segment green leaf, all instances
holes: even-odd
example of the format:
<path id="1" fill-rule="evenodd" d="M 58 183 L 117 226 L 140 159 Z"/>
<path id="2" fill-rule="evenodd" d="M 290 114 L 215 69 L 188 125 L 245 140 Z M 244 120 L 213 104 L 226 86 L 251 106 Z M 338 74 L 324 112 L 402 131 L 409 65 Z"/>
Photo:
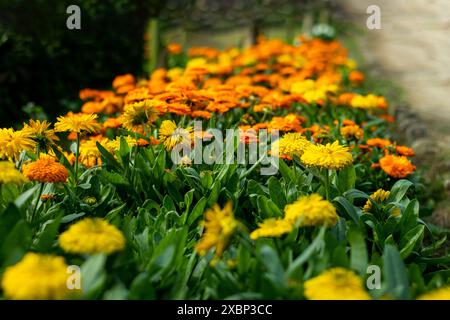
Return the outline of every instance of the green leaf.
<path id="1" fill-rule="evenodd" d="M 337 196 L 333 201 L 338 204 L 338 208 L 341 208 L 342 213 L 344 213 L 349 217 L 357 224 L 358 224 L 359 220 L 359 216 L 354 206 L 345 198 L 341 196 Z"/>
<path id="2" fill-rule="evenodd" d="M 415 248 L 419 247 L 422 241 L 424 235 L 424 231 L 425 227 L 423 225 L 419 225 L 412 229 L 404 235 L 400 241 L 400 248 L 401 246 L 400 254 L 403 259 L 406 259 L 411 253 Z"/>
<path id="3" fill-rule="evenodd" d="M 103 163 L 104 163 L 109 166 L 115 171 L 119 172 L 122 171 L 122 167 L 121 165 L 110 152 L 103 147 L 99 142 L 96 142 L 97 147 L 102 157 Z"/>
<path id="4" fill-rule="evenodd" d="M 416 226 L 418 222 L 419 216 L 419 205 L 418 201 L 415 199 L 411 201 L 410 201 L 403 213 L 400 220 L 398 226 L 399 224 L 401 234 L 403 235 Z"/>
<path id="5" fill-rule="evenodd" d="M 283 216 L 282 212 L 276 204 L 271 200 L 263 196 L 258 196 L 257 200 L 257 204 L 259 213 L 262 218 L 279 218 Z"/>
<path id="6" fill-rule="evenodd" d="M 404 300 L 409 298 L 409 290 L 408 275 L 407 270 L 398 251 L 394 246 L 390 245 L 386 245 L 383 255 L 383 262 L 384 266 L 383 270 L 384 278 L 386 282 L 386 287 L 387 293 L 391 295 L 395 298 Z"/>
<path id="7" fill-rule="evenodd" d="M 351 247 L 350 254 L 350 262 L 351 268 L 357 271 L 362 276 L 366 274 L 367 267 L 368 263 L 368 257 L 366 245 L 365 240 L 363 234 L 359 230 L 355 228 L 351 228 L 348 233 L 348 239 Z"/>
<path id="8" fill-rule="evenodd" d="M 82 292 L 84 298 L 94 298 L 98 296 L 105 282 L 106 278 L 106 274 L 104 270 L 105 265 L 106 261 L 106 255 L 102 254 L 97 254 L 92 256 L 91 256 L 85 261 L 81 267 L 81 272 Z"/>
<path id="9" fill-rule="evenodd" d="M 289 266 L 286 272 L 287 277 L 290 278 L 297 270 L 300 267 L 306 262 L 307 262 L 310 257 L 324 245 L 324 240 L 323 240 L 326 228 L 322 227 L 318 234 L 309 246 L 303 251 L 301 255 L 296 258 Z"/>
<path id="10" fill-rule="evenodd" d="M 268 182 L 269 192 L 271 200 L 282 210 L 285 206 L 287 202 L 285 194 L 283 189 L 278 179 L 274 177 L 271 177 Z"/>
<path id="11" fill-rule="evenodd" d="M 348 190 L 352 189 L 355 187 L 356 175 L 355 169 L 353 165 L 345 168 L 339 171 L 337 178 L 337 186 L 340 192 L 343 193 Z"/>
<path id="12" fill-rule="evenodd" d="M 202 216 L 204 211 L 205 211 L 206 203 L 207 201 L 205 197 L 204 197 L 200 199 L 195 206 L 192 211 L 188 218 L 187 222 L 189 226 L 193 224 L 198 218 Z"/>
<path id="13" fill-rule="evenodd" d="M 56 239 L 58 232 L 60 224 L 61 224 L 62 214 L 59 214 L 55 219 L 49 220 L 44 223 L 42 232 L 39 235 L 34 246 L 34 249 L 41 252 L 49 252 L 52 247 Z"/>
<path id="14" fill-rule="evenodd" d="M 389 199 L 388 197 L 388 202 L 400 202 L 408 190 L 413 184 L 411 181 L 402 179 L 402 180 L 397 181 L 391 189 Z"/>
<path id="15" fill-rule="evenodd" d="M 22 256 L 28 251 L 31 244 L 31 230 L 25 220 L 19 220 L 16 224 L 12 230 L 7 233 L 7 235 L 1 245 L 0 250 L 0 261 L 3 266 L 7 266 L 15 263 L 19 261 Z"/>

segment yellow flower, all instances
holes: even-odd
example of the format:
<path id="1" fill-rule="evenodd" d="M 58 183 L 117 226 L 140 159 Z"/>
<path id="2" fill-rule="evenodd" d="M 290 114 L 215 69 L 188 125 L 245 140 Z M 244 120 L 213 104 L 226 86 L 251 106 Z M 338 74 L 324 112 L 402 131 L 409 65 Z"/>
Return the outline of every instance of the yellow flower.
<path id="1" fill-rule="evenodd" d="M 182 145 L 189 146 L 193 140 L 193 127 L 183 128 L 178 128 L 175 122 L 171 120 L 164 120 L 161 125 L 159 130 L 159 134 L 160 140 L 168 151 L 172 150 L 176 145 Z"/>
<path id="2" fill-rule="evenodd" d="M 157 108 L 160 103 L 154 100 L 147 99 L 140 101 L 125 105 L 124 112 L 120 119 L 121 119 L 123 127 L 130 131 L 131 131 L 143 134 L 145 133 L 145 129 L 155 121 L 158 117 L 159 112 Z"/>
<path id="3" fill-rule="evenodd" d="M 5 184 L 16 184 L 18 185 L 27 182 L 27 178 L 19 171 L 16 169 L 14 164 L 10 162 L 6 161 L 0 161 L 0 185 Z"/>
<path id="4" fill-rule="evenodd" d="M 358 140 L 363 138 L 364 136 L 364 130 L 360 127 L 357 125 L 351 125 L 347 126 L 341 127 L 340 132 L 343 137 L 347 139 L 354 137 L 354 138 Z"/>
<path id="5" fill-rule="evenodd" d="M 59 117 L 56 119 L 58 120 L 55 125 L 55 131 L 60 132 L 70 131 L 71 132 L 81 133 L 83 131 L 90 133 L 94 133 L 101 129 L 101 125 L 97 121 L 97 114 L 88 114 L 80 113 L 78 114 L 70 113 L 65 116 Z"/>
<path id="6" fill-rule="evenodd" d="M 136 146 L 138 142 L 137 141 L 134 137 L 128 135 L 126 136 L 119 136 L 114 139 L 115 140 L 110 140 L 104 143 L 106 148 L 109 152 L 113 154 L 120 149 L 121 137 L 123 137 L 125 141 L 130 148 Z M 103 141 L 102 144 L 103 146 Z"/>
<path id="7" fill-rule="evenodd" d="M 29 132 L 22 130 L 16 131 L 10 128 L 8 129 L 0 129 L 0 159 L 8 159 L 11 161 L 16 161 L 19 157 L 21 152 L 25 150 L 30 151 L 34 149 L 35 143 L 31 138 Z"/>
<path id="8" fill-rule="evenodd" d="M 432 291 L 424 294 L 418 297 L 418 300 L 450 300 L 450 286 L 446 286 Z"/>
<path id="9" fill-rule="evenodd" d="M 284 210 L 285 212 L 285 220 L 286 220 L 293 224 L 299 222 L 299 226 L 319 226 L 323 225 L 328 226 L 334 226 L 338 220 L 338 216 L 335 207 L 329 201 L 325 200 L 318 194 L 313 194 L 306 196 L 302 196 L 293 203 L 286 206 Z"/>
<path id="10" fill-rule="evenodd" d="M 333 268 L 326 271 L 314 278 L 307 280 L 304 284 L 304 293 L 306 298 L 310 300 L 370 300 L 371 298 L 364 288 L 363 280 L 352 271 L 341 268 Z"/>
<path id="11" fill-rule="evenodd" d="M 329 143 L 325 145 L 318 144 L 316 145 L 311 144 L 305 151 L 301 157 L 301 161 L 307 166 L 318 167 L 316 168 L 337 170 L 345 167 L 351 164 L 353 160 L 352 155 L 349 151 L 348 147 L 341 146 L 338 141 L 331 144 Z"/>
<path id="12" fill-rule="evenodd" d="M 27 125 L 25 122 L 23 130 L 29 133 L 31 138 L 35 141 L 40 150 L 47 151 L 49 150 L 49 148 L 56 145 L 56 141 L 59 141 L 59 139 L 56 135 L 54 130 L 50 129 L 50 123 L 45 120 L 41 122 L 40 120 L 35 121 L 31 119 Z"/>
<path id="13" fill-rule="evenodd" d="M 237 222 L 234 218 L 232 207 L 232 203 L 228 202 L 222 210 L 217 203 L 211 208 L 205 211 L 204 232 L 201 240 L 196 244 L 195 249 L 199 255 L 205 255 L 210 249 L 215 248 L 215 254 L 216 258 L 220 257 L 228 243 L 229 240 L 237 226 Z"/>
<path id="14" fill-rule="evenodd" d="M 71 291 L 68 289 L 67 282 L 68 276 L 67 269 L 67 265 L 62 257 L 33 253 L 27 253 L 20 262 L 15 265 L 8 267 L 4 273 L 2 280 L 2 286 L 5 296 L 10 299 L 24 300 L 47 299 L 62 299 L 67 297 Z"/>
<path id="15" fill-rule="evenodd" d="M 386 191 L 382 189 L 378 189 L 378 190 L 371 194 L 370 197 L 374 202 L 379 203 L 380 203 L 389 197 L 390 193 L 390 191 Z M 363 211 L 368 212 L 371 210 L 372 206 L 372 202 L 368 199 L 365 204 L 363 208 Z"/>
<path id="16" fill-rule="evenodd" d="M 89 168 L 97 165 L 101 165 L 101 154 L 97 147 L 96 142 L 99 140 L 91 139 L 89 140 L 85 140 L 80 143 L 79 152 L 79 161 L 87 168 Z M 103 145 L 102 141 L 100 143 Z"/>
<path id="17" fill-rule="evenodd" d="M 99 218 L 86 218 L 70 226 L 68 230 L 62 233 L 59 238 L 60 245 L 67 253 L 84 254 L 90 254 L 103 253 L 110 254 L 125 248 L 125 238 L 120 230 L 106 221 Z"/>
<path id="18" fill-rule="evenodd" d="M 250 235 L 251 239 L 255 240 L 261 237 L 279 237 L 284 234 L 288 233 L 292 231 L 292 224 L 286 220 L 270 218 L 265 220 L 259 224 L 259 228 L 253 231 Z"/>
<path id="19" fill-rule="evenodd" d="M 23 165 L 22 169 L 23 173 L 26 177 L 32 181 L 38 181 L 44 183 L 44 182 L 48 183 L 65 182 L 69 176 L 67 169 L 61 164 L 56 161 L 56 159 L 48 155 L 41 155 L 37 161 L 26 164 Z"/>
<path id="20" fill-rule="evenodd" d="M 302 134 L 298 133 L 287 133 L 280 139 L 274 142 L 272 146 L 272 150 L 271 154 L 274 155 L 284 156 L 282 155 L 292 156 L 296 155 L 300 157 L 304 152 L 306 148 L 311 144 Z"/>
<path id="21" fill-rule="evenodd" d="M 355 95 L 352 99 L 351 102 L 351 106 L 355 108 L 364 109 L 368 109 L 385 108 L 388 106 L 384 97 L 378 96 L 371 94 L 370 94 L 366 96 L 359 95 Z"/>

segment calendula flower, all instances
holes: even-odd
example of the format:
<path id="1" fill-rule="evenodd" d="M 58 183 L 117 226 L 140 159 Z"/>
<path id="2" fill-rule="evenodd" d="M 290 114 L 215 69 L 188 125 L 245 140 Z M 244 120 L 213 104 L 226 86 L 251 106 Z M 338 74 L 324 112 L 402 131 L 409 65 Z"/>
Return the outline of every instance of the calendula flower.
<path id="1" fill-rule="evenodd" d="M 32 140 L 29 132 L 24 130 L 20 130 L 16 131 L 10 128 L 9 129 L 3 128 L 5 129 L 0 129 L 0 159 L 8 159 L 11 161 L 15 161 L 19 158 L 21 151 L 30 151 L 34 149 L 35 145 L 34 141 Z"/>
<path id="2" fill-rule="evenodd" d="M 390 140 L 381 138 L 371 138 L 373 139 L 368 139 L 366 143 L 368 146 L 381 148 L 385 148 L 393 144 L 392 143 Z"/>
<path id="3" fill-rule="evenodd" d="M 262 237 L 279 237 L 284 234 L 291 232 L 293 227 L 291 222 L 287 221 L 288 220 L 271 218 L 265 220 L 257 226 L 260 226 L 250 234 L 250 238 L 255 240 Z"/>
<path id="4" fill-rule="evenodd" d="M 286 155 L 290 157 L 296 155 L 300 157 L 309 146 L 311 144 L 302 134 L 298 133 L 287 133 L 280 139 L 276 141 L 272 144 L 271 154 L 274 155 L 278 154 L 280 156 Z"/>
<path id="5" fill-rule="evenodd" d="M 411 148 L 404 146 L 396 146 L 396 152 L 400 155 L 408 157 L 412 157 L 415 156 L 414 150 Z"/>
<path id="6" fill-rule="evenodd" d="M 182 46 L 180 44 L 174 43 L 170 43 L 169 45 L 168 43 L 167 49 L 170 54 L 180 54 L 182 51 Z"/>
<path id="7" fill-rule="evenodd" d="M 374 202 L 379 203 L 380 203 L 388 198 L 390 194 L 390 191 L 386 191 L 382 189 L 378 189 L 378 190 L 371 194 L 370 197 Z M 372 202 L 368 199 L 366 202 L 365 206 L 363 207 L 363 211 L 368 212 L 371 210 L 372 206 Z"/>
<path id="8" fill-rule="evenodd" d="M 97 165 L 101 165 L 101 154 L 96 144 L 98 140 L 92 139 L 88 140 L 84 140 L 80 143 L 79 152 L 79 160 L 86 168 L 90 168 Z M 108 139 L 104 139 L 105 141 Z"/>
<path id="9" fill-rule="evenodd" d="M 131 131 L 139 133 L 145 133 L 145 129 L 153 123 L 158 117 L 159 112 L 157 107 L 161 102 L 154 100 L 147 99 L 125 105 L 124 112 L 120 119 L 124 128 Z"/>
<path id="10" fill-rule="evenodd" d="M 284 209 L 285 215 L 285 220 L 293 224 L 299 222 L 299 226 L 332 226 L 336 224 L 338 220 L 338 216 L 335 208 L 332 203 L 324 199 L 318 194 L 313 194 L 306 196 L 302 196 L 292 204 L 288 204 Z"/>
<path id="11" fill-rule="evenodd" d="M 383 109 L 387 107 L 387 103 L 384 97 L 378 96 L 371 94 L 370 94 L 366 96 L 360 95 L 356 95 L 352 98 L 351 102 L 351 106 L 355 108 L 364 109 L 369 109 L 383 108 Z"/>
<path id="12" fill-rule="evenodd" d="M 175 146 L 180 145 L 184 145 L 189 146 L 193 140 L 193 127 L 183 128 L 179 128 L 174 121 L 170 120 L 164 120 L 161 124 L 159 131 L 159 136 L 160 140 L 165 146 L 166 150 L 171 151 Z"/>
<path id="13" fill-rule="evenodd" d="M 68 266 L 62 257 L 33 253 L 27 253 L 20 262 L 6 269 L 1 282 L 3 291 L 6 297 L 10 299 L 22 300 L 51 299 L 62 299 L 68 297 L 71 292 L 75 293 L 67 287 L 67 283 L 68 275 L 67 270 Z"/>
<path id="14" fill-rule="evenodd" d="M 323 169 L 339 170 L 351 164 L 353 160 L 352 155 L 349 151 L 348 147 L 341 146 L 338 141 L 331 144 L 329 143 L 325 145 L 317 144 L 316 145 L 312 144 L 306 149 L 301 157 L 301 161 L 307 166 L 315 167 Z"/>
<path id="15" fill-rule="evenodd" d="M 97 132 L 101 129 L 101 125 L 97 121 L 97 114 L 69 113 L 66 116 L 58 117 L 55 126 L 55 131 L 58 132 L 66 132 L 66 131 L 78 133 L 84 132 L 91 133 Z"/>
<path id="16" fill-rule="evenodd" d="M 69 174 L 66 168 L 52 157 L 47 155 L 41 155 L 39 159 L 36 161 L 29 163 L 23 165 L 22 170 L 23 173 L 29 180 L 34 181 L 50 183 L 65 182 L 67 179 Z"/>
<path id="17" fill-rule="evenodd" d="M 304 294 L 307 299 L 312 300 L 370 300 L 371 298 L 364 288 L 364 284 L 362 279 L 352 271 L 339 267 L 337 268 L 333 268 L 326 271 L 314 278 L 305 281 L 304 286 Z"/>
<path id="18" fill-rule="evenodd" d="M 384 172 L 385 172 L 390 176 L 396 178 L 403 178 L 414 172 L 416 168 L 405 156 L 386 155 L 382 158 L 379 161 L 380 166 Z"/>
<path id="19" fill-rule="evenodd" d="M 81 254 L 93 254 L 100 253 L 111 254 L 115 252 L 123 250 L 125 246 L 125 239 L 121 231 L 103 219 L 97 218 L 86 218 L 70 226 L 68 230 L 62 233 L 59 238 L 59 243 L 62 249 L 68 253 Z"/>
<path id="20" fill-rule="evenodd" d="M 26 177 L 18 170 L 17 170 L 15 166 L 12 162 L 6 161 L 0 161 L 0 185 L 5 184 L 14 184 L 19 185 L 24 183 L 28 181 Z"/>
<path id="21" fill-rule="evenodd" d="M 418 297 L 418 300 L 450 300 L 450 286 L 446 286 L 432 291 L 424 294 Z"/>
<path id="22" fill-rule="evenodd" d="M 44 151 L 48 151 L 51 147 L 56 146 L 56 142 L 60 140 L 56 135 L 54 130 L 50 128 L 50 123 L 45 120 L 41 122 L 39 119 L 35 121 L 31 119 L 28 124 L 24 124 L 23 130 L 29 133 L 31 139 L 35 141 L 36 144 L 39 149 Z"/>
<path id="23" fill-rule="evenodd" d="M 341 135 L 346 139 L 354 138 L 358 140 L 363 138 L 364 136 L 364 130 L 360 127 L 357 125 L 350 125 L 342 127 L 341 126 L 340 131 Z"/>
<path id="24" fill-rule="evenodd" d="M 211 208 L 205 211 L 204 232 L 201 239 L 194 248 L 199 255 L 205 255 L 210 249 L 215 248 L 215 255 L 217 259 L 221 256 L 237 226 L 237 222 L 234 217 L 232 209 L 232 203 L 228 202 L 223 209 L 217 204 L 216 204 Z"/>

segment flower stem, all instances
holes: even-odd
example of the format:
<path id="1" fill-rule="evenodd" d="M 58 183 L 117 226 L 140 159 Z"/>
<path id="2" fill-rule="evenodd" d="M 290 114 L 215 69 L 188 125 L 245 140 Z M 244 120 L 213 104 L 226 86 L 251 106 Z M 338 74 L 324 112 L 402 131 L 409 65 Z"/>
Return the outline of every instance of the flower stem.
<path id="1" fill-rule="evenodd" d="M 75 185 L 77 184 L 78 180 L 78 174 L 79 158 L 79 154 L 80 138 L 80 134 L 81 133 L 77 132 L 76 145 L 76 151 L 75 168 L 75 175 L 74 179 L 75 181 Z"/>
<path id="2" fill-rule="evenodd" d="M 37 209 L 44 187 L 45 184 L 42 182 L 40 185 L 38 196 L 30 218 L 31 222 L 33 222 L 34 221 Z"/>
<path id="3" fill-rule="evenodd" d="M 330 187 L 329 174 L 329 170 L 327 169 L 325 169 L 325 176 L 324 183 L 326 198 L 328 201 L 330 198 Z"/>

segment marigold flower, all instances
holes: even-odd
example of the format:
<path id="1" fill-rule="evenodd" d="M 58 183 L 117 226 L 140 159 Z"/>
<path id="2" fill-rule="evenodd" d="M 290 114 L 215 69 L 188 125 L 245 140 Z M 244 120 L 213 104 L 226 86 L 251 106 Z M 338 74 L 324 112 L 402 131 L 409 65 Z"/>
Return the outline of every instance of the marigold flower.
<path id="1" fill-rule="evenodd" d="M 170 43 L 167 47 L 168 52 L 171 54 L 180 54 L 182 51 L 182 46 L 180 44 L 174 43 Z"/>
<path id="2" fill-rule="evenodd" d="M 60 140 L 56 135 L 54 130 L 49 128 L 51 124 L 45 120 L 41 122 L 40 120 L 35 120 L 37 121 L 31 119 L 28 124 L 24 124 L 23 130 L 29 133 L 31 139 L 35 141 L 40 150 L 48 151 L 50 147 L 56 146 L 56 142 Z"/>
<path id="3" fill-rule="evenodd" d="M 193 127 L 183 128 L 178 128 L 175 122 L 171 120 L 164 120 L 161 125 L 159 129 L 159 136 L 160 140 L 165 146 L 166 150 L 171 151 L 175 146 L 180 145 L 184 145 L 189 146 L 193 141 Z"/>
<path id="4" fill-rule="evenodd" d="M 67 282 L 68 277 L 67 270 L 68 266 L 65 262 L 63 257 L 33 253 L 27 253 L 20 262 L 6 269 L 1 282 L 4 293 L 7 298 L 19 300 L 54 299 L 62 299 L 67 298 L 72 291 L 68 289 Z"/>
<path id="5" fill-rule="evenodd" d="M 286 133 L 283 137 L 276 141 L 272 144 L 271 153 L 273 155 L 277 155 L 282 156 L 286 155 L 290 157 L 296 155 L 300 157 L 309 146 L 311 144 L 306 138 L 306 137 L 299 133 Z"/>
<path id="6" fill-rule="evenodd" d="M 19 185 L 24 183 L 28 181 L 27 179 L 20 171 L 16 169 L 15 165 L 11 162 L 7 161 L 0 161 L 0 186 L 4 184 L 14 184 Z"/>
<path id="7" fill-rule="evenodd" d="M 386 172 L 390 176 L 396 178 L 403 178 L 414 172 L 416 168 L 405 156 L 387 155 L 380 159 L 379 163 L 382 170 Z"/>
<path id="8" fill-rule="evenodd" d="M 22 151 L 29 151 L 33 150 L 35 146 L 35 142 L 33 141 L 29 131 L 27 130 L 20 130 L 16 131 L 12 129 L 8 129 L 0 129 L 0 159 L 8 159 L 12 161 L 16 161 L 19 157 Z"/>
<path id="9" fill-rule="evenodd" d="M 415 155 L 414 150 L 411 148 L 404 146 L 396 146 L 396 152 L 401 155 L 408 157 L 416 156 Z"/>
<path id="10" fill-rule="evenodd" d="M 146 128 L 152 124 L 158 117 L 159 113 L 157 106 L 160 102 L 153 100 L 144 100 L 130 104 L 125 105 L 124 112 L 120 119 L 123 123 L 123 127 L 131 131 L 139 133 L 144 133 Z"/>
<path id="11" fill-rule="evenodd" d="M 294 224 L 299 222 L 301 226 L 319 226 L 323 225 L 328 226 L 332 226 L 336 224 L 338 217 L 335 207 L 329 201 L 325 200 L 318 194 L 314 194 L 307 196 L 302 196 L 292 204 L 288 204 L 284 209 L 285 215 L 285 220 Z"/>
<path id="12" fill-rule="evenodd" d="M 210 119 L 212 115 L 211 113 L 207 111 L 198 110 L 196 111 L 192 111 L 191 113 L 191 117 L 196 118 Z"/>
<path id="13" fill-rule="evenodd" d="M 450 286 L 445 286 L 447 287 L 442 287 L 429 292 L 422 295 L 418 297 L 418 300 L 450 300 Z"/>
<path id="14" fill-rule="evenodd" d="M 378 96 L 371 94 L 365 96 L 360 95 L 356 95 L 352 98 L 351 102 L 351 106 L 355 108 L 366 109 L 372 109 L 381 108 L 383 109 L 387 107 L 387 103 L 384 97 Z"/>
<path id="15" fill-rule="evenodd" d="M 364 136 L 364 130 L 360 127 L 357 125 L 346 125 L 348 126 L 341 127 L 340 130 L 341 135 L 346 139 L 354 138 L 358 140 L 363 138 Z"/>
<path id="16" fill-rule="evenodd" d="M 97 218 L 85 218 L 70 226 L 68 230 L 62 233 L 59 238 L 59 243 L 63 250 L 69 253 L 80 254 L 93 254 L 100 253 L 111 254 L 115 252 L 123 250 L 125 246 L 125 239 L 121 231 L 116 227 L 103 219 Z"/>
<path id="17" fill-rule="evenodd" d="M 211 208 L 205 211 L 204 232 L 201 239 L 194 248 L 199 255 L 205 255 L 210 249 L 215 248 L 215 255 L 217 259 L 221 256 L 237 226 L 237 222 L 234 217 L 232 203 L 228 202 L 223 209 L 217 204 L 216 204 Z"/>
<path id="18" fill-rule="evenodd" d="M 81 113 L 77 114 L 69 112 L 66 116 L 58 117 L 55 126 L 55 131 L 60 132 L 64 132 L 66 131 L 79 133 L 83 132 L 92 133 L 99 131 L 101 129 L 101 125 L 97 121 L 97 114 L 83 114 Z"/>
<path id="19" fill-rule="evenodd" d="M 368 139 L 366 143 L 368 146 L 381 148 L 385 148 L 391 145 L 392 145 L 392 143 L 391 141 L 387 139 L 377 138 L 371 138 L 373 139 Z"/>
<path id="20" fill-rule="evenodd" d="M 134 86 L 136 81 L 133 75 L 131 74 L 123 74 L 125 75 L 120 75 L 114 78 L 112 85 L 115 89 L 119 88 L 123 86 L 127 86 L 129 85 Z"/>
<path id="21" fill-rule="evenodd" d="M 69 174 L 66 168 L 52 157 L 47 155 L 41 155 L 38 160 L 30 163 L 24 164 L 22 168 L 23 173 L 26 177 L 32 181 L 37 181 L 43 183 L 50 183 L 65 182 L 67 179 Z"/>
<path id="22" fill-rule="evenodd" d="M 349 75 L 349 79 L 351 82 L 358 83 L 363 82 L 365 79 L 365 77 L 363 73 L 359 71 L 353 70 L 355 71 L 351 71 Z"/>
<path id="23" fill-rule="evenodd" d="M 382 189 L 378 189 L 378 190 L 371 194 L 370 197 L 374 202 L 379 203 L 383 202 L 385 200 L 389 197 L 390 193 L 390 191 L 386 191 Z M 368 212 L 371 210 L 372 206 L 372 202 L 368 199 L 365 204 L 363 208 L 363 211 Z"/>
<path id="24" fill-rule="evenodd" d="M 318 276 L 304 282 L 304 293 L 306 298 L 310 300 L 370 300 L 371 298 L 364 288 L 363 280 L 352 271 L 340 267 L 327 270 Z"/>
<path id="25" fill-rule="evenodd" d="M 263 237 L 279 237 L 287 233 L 291 232 L 293 227 L 291 223 L 288 220 L 271 218 L 265 220 L 261 223 L 258 224 L 259 228 L 255 230 L 250 234 L 250 238 L 254 240 Z"/>
<path id="26" fill-rule="evenodd" d="M 352 155 L 349 151 L 348 147 L 341 146 L 338 141 L 333 142 L 335 143 L 323 145 L 318 144 L 316 145 L 312 144 L 306 149 L 301 157 L 301 161 L 307 166 L 318 167 L 316 168 L 338 170 L 343 168 L 351 164 L 353 160 Z"/>

